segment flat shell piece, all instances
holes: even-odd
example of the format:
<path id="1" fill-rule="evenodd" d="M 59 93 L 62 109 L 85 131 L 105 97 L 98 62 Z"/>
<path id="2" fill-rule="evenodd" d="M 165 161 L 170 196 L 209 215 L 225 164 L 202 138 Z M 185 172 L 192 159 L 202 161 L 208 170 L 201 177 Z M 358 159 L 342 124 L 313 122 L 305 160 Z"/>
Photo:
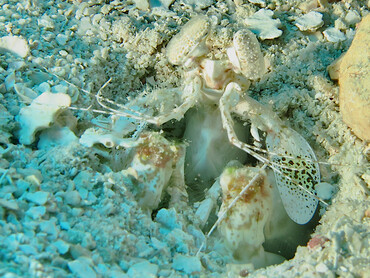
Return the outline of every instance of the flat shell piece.
<path id="1" fill-rule="evenodd" d="M 235 33 L 233 40 L 233 45 L 237 57 L 238 63 L 233 65 L 237 67 L 239 66 L 238 70 L 248 79 L 255 80 L 259 78 L 264 74 L 265 70 L 264 58 L 260 48 L 260 45 L 255 35 L 250 31 L 246 29 L 242 29 Z M 233 60 L 230 56 L 230 60 L 233 61 Z"/>
<path id="2" fill-rule="evenodd" d="M 280 134 L 274 136 L 270 134 L 266 137 L 266 144 L 268 151 L 277 154 L 294 157 L 292 158 L 276 155 L 271 156 L 273 162 L 283 165 L 284 167 L 278 167 L 281 173 L 274 171 L 277 186 L 285 209 L 290 218 L 298 224 L 305 224 L 310 221 L 314 214 L 318 204 L 318 200 L 316 197 L 315 185 L 320 182 L 320 172 L 318 163 L 312 162 L 317 160 L 313 151 L 305 139 L 299 134 L 290 128 L 282 129 Z"/>
<path id="3" fill-rule="evenodd" d="M 5 36 L 0 38 L 0 51 L 5 51 L 10 52 L 23 58 L 25 58 L 29 53 L 29 47 L 27 41 L 21 37 L 15 36 Z"/>
<path id="4" fill-rule="evenodd" d="M 250 17 L 246 19 L 245 18 L 245 22 L 250 29 L 261 39 L 263 40 L 268 39 L 273 39 L 278 37 L 282 35 L 282 31 L 278 29 L 281 25 L 281 21 L 278 19 L 274 19 L 272 18 L 273 14 L 273 10 L 261 9 L 260 10 Z"/>
<path id="5" fill-rule="evenodd" d="M 196 50 L 207 35 L 210 27 L 210 24 L 207 17 L 203 15 L 201 15 L 193 18 L 181 28 L 181 31 L 172 38 L 167 46 L 166 54 L 168 59 L 171 64 L 178 65 L 184 64 L 186 60 L 192 56 L 195 57 L 200 56 L 205 53 L 200 50 L 198 53 Z"/>
<path id="6" fill-rule="evenodd" d="M 339 30 L 334 27 L 328 27 L 323 33 L 323 34 L 328 41 L 331 42 L 335 43 L 343 41 L 347 40 L 346 39 L 346 37 L 344 33 L 343 33 Z"/>
<path id="7" fill-rule="evenodd" d="M 295 21 L 295 25 L 302 31 L 314 31 L 316 30 L 324 24 L 324 23 L 322 19 L 323 15 L 321 13 L 314 11 L 312 11 L 300 17 Z"/>
<path id="8" fill-rule="evenodd" d="M 62 112 L 65 108 L 69 107 L 71 103 L 71 99 L 69 95 L 61 93 L 54 94 L 49 92 L 45 92 L 32 101 L 30 105 L 22 108 L 19 113 L 17 117 L 17 121 L 19 122 L 21 127 L 19 140 L 21 144 L 29 145 L 33 143 L 35 139 L 35 135 L 38 130 L 44 129 L 50 126 L 55 120 L 58 114 Z"/>

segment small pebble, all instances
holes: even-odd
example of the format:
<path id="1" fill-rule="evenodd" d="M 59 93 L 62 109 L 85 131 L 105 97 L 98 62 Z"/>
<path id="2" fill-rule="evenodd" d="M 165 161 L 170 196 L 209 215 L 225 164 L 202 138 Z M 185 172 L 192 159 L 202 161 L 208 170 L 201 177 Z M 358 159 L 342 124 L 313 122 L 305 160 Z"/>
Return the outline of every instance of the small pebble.
<path id="1" fill-rule="evenodd" d="M 347 14 L 344 19 L 347 24 L 350 25 L 354 26 L 356 24 L 361 21 L 361 17 L 356 11 L 352 10 L 349 10 Z"/>
<path id="2" fill-rule="evenodd" d="M 20 244 L 19 249 L 22 251 L 27 255 L 36 255 L 38 253 L 36 248 L 34 246 L 27 244 L 23 244 L 25 245 L 21 245 Z"/>
<path id="3" fill-rule="evenodd" d="M 57 43 L 60 45 L 64 45 L 66 44 L 68 40 L 68 36 L 67 36 L 63 34 L 58 34 L 56 38 Z"/>
<path id="4" fill-rule="evenodd" d="M 317 272 L 322 273 L 327 273 L 329 270 L 327 266 L 323 263 L 318 263 L 320 264 L 316 265 L 316 268 Z"/>
<path id="5" fill-rule="evenodd" d="M 69 264 L 68 265 L 68 267 L 74 275 L 75 275 L 80 278 L 94 278 L 96 277 L 96 273 L 86 260 L 82 259 L 78 259 L 67 263 Z"/>
<path id="6" fill-rule="evenodd" d="M 65 202 L 70 205 L 73 206 L 78 206 L 80 204 L 81 200 L 81 198 L 79 192 L 74 190 L 75 191 L 70 191 L 65 193 L 64 198 Z"/>
<path id="7" fill-rule="evenodd" d="M 46 208 L 43 206 L 36 206 L 32 207 L 26 211 L 26 215 L 30 216 L 33 220 L 35 220 L 41 218 L 44 214 L 45 216 Z"/>
<path id="8" fill-rule="evenodd" d="M 41 222 L 39 226 L 41 231 L 46 233 L 55 237 L 58 235 L 59 231 L 59 230 L 55 224 L 56 224 L 57 219 L 53 217 L 53 218 L 50 219 L 46 221 L 42 222 Z"/>
<path id="9" fill-rule="evenodd" d="M 10 200 L 0 199 L 0 206 L 1 206 L 7 209 L 14 210 L 18 210 L 19 208 L 19 207 L 16 201 L 14 200 Z"/>
<path id="10" fill-rule="evenodd" d="M 157 265 L 153 264 L 148 261 L 144 261 L 135 264 L 130 267 L 127 273 L 128 274 L 130 278 L 139 277 L 156 277 L 157 274 L 159 269 Z"/>
<path id="11" fill-rule="evenodd" d="M 60 255 L 61 253 L 62 255 L 67 253 L 69 249 L 69 247 L 70 245 L 64 241 L 59 239 L 60 240 L 55 241 L 53 244 L 57 249 Z"/>
<path id="12" fill-rule="evenodd" d="M 202 269 L 201 263 L 198 257 L 192 256 L 187 256 L 179 254 L 176 254 L 173 260 L 173 262 L 172 266 L 175 270 L 179 270 L 184 272 L 189 275 L 194 274 L 201 271 Z"/>
<path id="13" fill-rule="evenodd" d="M 25 197 L 28 201 L 30 201 L 39 205 L 43 205 L 47 202 L 49 197 L 49 193 L 48 192 L 40 191 L 36 191 L 38 192 L 31 193 L 27 193 Z"/>
<path id="14" fill-rule="evenodd" d="M 317 193 L 317 196 L 322 199 L 327 200 L 331 199 L 333 195 L 334 191 L 334 186 L 326 182 L 321 182 L 317 184 L 315 188 Z"/>

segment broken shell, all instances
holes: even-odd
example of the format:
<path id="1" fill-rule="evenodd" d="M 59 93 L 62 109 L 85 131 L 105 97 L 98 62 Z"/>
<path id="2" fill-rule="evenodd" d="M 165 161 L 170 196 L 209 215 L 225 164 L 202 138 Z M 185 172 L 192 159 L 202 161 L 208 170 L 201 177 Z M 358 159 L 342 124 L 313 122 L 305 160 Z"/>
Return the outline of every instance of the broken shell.
<path id="1" fill-rule="evenodd" d="M 310 12 L 300 17 L 295 21 L 295 25 L 302 31 L 314 31 L 323 26 L 324 22 L 322 19 L 323 15 L 321 13 L 314 11 L 310 11 Z"/>
<path id="2" fill-rule="evenodd" d="M 278 29 L 281 25 L 281 21 L 278 19 L 273 19 L 274 14 L 272 10 L 266 9 L 261 9 L 250 17 L 245 19 L 245 23 L 259 38 L 263 40 L 268 39 L 273 39 L 281 36 L 283 31 Z"/>
<path id="3" fill-rule="evenodd" d="M 29 53 L 29 47 L 27 41 L 21 37 L 15 36 L 5 36 L 0 38 L 0 51 L 3 51 L 10 52 L 23 58 L 25 58 Z"/>
<path id="4" fill-rule="evenodd" d="M 29 88 L 24 85 L 25 84 L 20 83 L 16 83 L 15 85 L 14 83 L 14 89 L 15 91 L 22 100 L 23 101 L 28 104 L 31 103 L 33 99 L 34 99 L 38 96 L 36 92 Z"/>
<path id="5" fill-rule="evenodd" d="M 21 127 L 19 140 L 21 144 L 28 145 L 34 143 L 36 131 L 47 128 L 55 121 L 57 116 L 66 108 L 70 106 L 71 102 L 71 98 L 66 94 L 60 93 L 54 94 L 49 92 L 45 92 L 32 101 L 30 105 L 22 108 L 19 113 L 17 117 L 17 121 L 19 122 Z"/>
<path id="6" fill-rule="evenodd" d="M 168 59 L 171 64 L 176 65 L 183 65 L 187 60 L 192 58 L 201 56 L 208 52 L 208 50 L 205 44 L 205 38 L 208 34 L 210 26 L 210 24 L 207 17 L 203 15 L 192 18 L 188 23 L 187 23 L 182 27 L 181 31 L 172 38 L 167 46 L 166 54 Z"/>
<path id="7" fill-rule="evenodd" d="M 263 54 L 262 54 L 259 43 L 255 35 L 251 31 L 244 29 L 245 30 L 240 30 L 234 35 L 233 42 L 233 47 L 227 49 L 227 53 L 231 63 L 232 63 L 235 68 L 234 70 L 238 73 L 242 73 L 247 79 L 255 80 L 262 77 L 265 72 L 265 67 Z"/>

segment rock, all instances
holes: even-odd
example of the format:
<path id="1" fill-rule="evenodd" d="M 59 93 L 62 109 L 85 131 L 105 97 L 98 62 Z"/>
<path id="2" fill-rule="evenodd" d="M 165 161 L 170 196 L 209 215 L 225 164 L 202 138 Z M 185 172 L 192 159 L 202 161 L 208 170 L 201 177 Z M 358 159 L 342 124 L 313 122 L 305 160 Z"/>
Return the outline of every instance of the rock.
<path id="1" fill-rule="evenodd" d="M 81 198 L 79 192 L 74 190 L 75 191 L 71 191 L 67 192 L 64 196 L 64 199 L 66 203 L 72 206 L 78 206 L 80 204 L 81 200 Z"/>
<path id="2" fill-rule="evenodd" d="M 181 223 L 178 219 L 176 212 L 174 208 L 168 209 L 163 208 L 157 212 L 156 221 L 164 226 L 166 229 L 171 230 L 172 230 L 176 228 L 182 229 Z"/>
<path id="3" fill-rule="evenodd" d="M 58 34 L 56 38 L 57 43 L 60 45 L 65 45 L 67 42 L 69 38 L 67 38 L 69 37 L 63 34 Z"/>
<path id="4" fill-rule="evenodd" d="M 367 15 L 360 23 L 353 41 L 347 52 L 344 56 L 340 65 L 339 83 L 340 89 L 339 97 L 340 109 L 344 122 L 349 126 L 358 137 L 365 141 L 370 141 L 370 15 Z"/>
<path id="5" fill-rule="evenodd" d="M 26 215 L 30 217 L 34 220 L 41 218 L 46 212 L 46 208 L 43 206 L 36 206 L 32 207 L 26 211 Z"/>
<path id="6" fill-rule="evenodd" d="M 39 205 L 44 205 L 47 201 L 49 197 L 49 193 L 48 192 L 40 191 L 36 191 L 38 192 L 31 193 L 27 193 L 25 197 L 27 200 L 35 203 Z"/>
<path id="7" fill-rule="evenodd" d="M 194 274 L 195 274 L 201 271 L 202 269 L 201 263 L 198 257 L 192 256 L 187 256 L 179 254 L 176 254 L 173 260 L 173 262 L 172 266 L 174 269 L 182 271 L 189 275 Z"/>
<path id="8" fill-rule="evenodd" d="M 21 245 L 20 244 L 19 249 L 27 255 L 35 255 L 39 252 L 37 250 L 34 246 L 27 244 L 23 244 L 25 245 Z"/>
<path id="9" fill-rule="evenodd" d="M 16 201 L 14 200 L 10 200 L 0 199 L 0 206 L 5 208 L 7 209 L 14 210 L 18 210 L 19 208 L 19 207 Z"/>
<path id="10" fill-rule="evenodd" d="M 164 8 L 169 9 L 169 6 L 175 1 L 173 0 L 159 0 L 159 1 Z"/>
<path id="11" fill-rule="evenodd" d="M 130 267 L 127 273 L 130 278 L 143 277 L 157 277 L 157 273 L 159 269 L 159 268 L 157 265 L 153 264 L 148 261 L 144 261 L 135 264 Z"/>
<path id="12" fill-rule="evenodd" d="M 326 182 L 321 182 L 317 184 L 316 184 L 315 188 L 317 193 L 317 196 L 322 199 L 327 200 L 331 199 L 335 191 L 335 190 L 334 186 Z"/>
<path id="13" fill-rule="evenodd" d="M 349 10 L 347 14 L 344 19 L 347 24 L 350 25 L 354 25 L 361 21 L 361 17 L 356 11 L 352 10 Z"/>
<path id="14" fill-rule="evenodd" d="M 66 146 L 74 142 L 78 142 L 78 139 L 72 131 L 67 127 L 62 127 L 54 126 L 50 128 L 45 130 L 43 130 L 40 134 L 40 139 L 37 145 L 38 149 L 45 149 L 45 150 L 58 146 Z"/>
<path id="15" fill-rule="evenodd" d="M 54 217 L 52 217 L 52 218 L 46 221 L 41 222 L 39 225 L 40 230 L 45 233 L 52 236 L 52 237 L 56 238 L 59 232 L 59 227 L 56 226 L 57 219 Z"/>
<path id="16" fill-rule="evenodd" d="M 92 267 L 89 264 L 89 262 L 86 258 L 86 260 L 83 258 L 79 258 L 79 259 L 72 261 L 68 263 L 68 267 L 75 276 L 81 278 L 95 278 L 96 276 L 96 274 Z"/>
<path id="17" fill-rule="evenodd" d="M 45 14 L 42 17 L 37 20 L 39 28 L 40 27 L 42 27 L 48 30 L 53 30 L 55 28 L 55 24 L 52 18 Z"/>
<path id="18" fill-rule="evenodd" d="M 70 245 L 70 246 L 69 250 L 72 257 L 77 260 L 78 259 L 81 257 L 85 257 L 87 258 L 91 257 L 91 252 L 87 249 L 81 246 L 82 245 L 75 244 L 77 245 Z"/>
<path id="19" fill-rule="evenodd" d="M 327 68 L 327 70 L 331 79 L 333 80 L 337 80 L 339 79 L 340 69 L 340 65 L 345 53 L 344 53 L 332 62 Z"/>
<path id="20" fill-rule="evenodd" d="M 213 0 L 183 0 L 183 2 L 187 5 L 192 6 L 195 10 L 199 11 L 205 9 L 213 4 Z"/>
<path id="21" fill-rule="evenodd" d="M 60 240 L 55 241 L 53 244 L 57 249 L 59 253 L 59 254 L 63 255 L 67 253 L 69 249 L 69 244 L 64 241 L 59 239 Z"/>

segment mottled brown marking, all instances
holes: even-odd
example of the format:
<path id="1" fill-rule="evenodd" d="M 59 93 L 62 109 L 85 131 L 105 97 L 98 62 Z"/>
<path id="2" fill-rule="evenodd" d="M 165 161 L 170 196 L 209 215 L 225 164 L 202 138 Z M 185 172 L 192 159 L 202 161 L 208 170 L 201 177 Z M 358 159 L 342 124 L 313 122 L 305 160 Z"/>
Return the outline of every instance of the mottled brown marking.
<path id="1" fill-rule="evenodd" d="M 144 164 L 152 164 L 159 168 L 164 168 L 168 162 L 169 161 L 170 161 L 172 157 L 172 153 L 171 151 L 167 151 L 168 147 L 164 144 L 160 144 L 152 146 L 148 144 L 144 144 L 138 148 L 137 152 L 140 158 L 140 161 Z"/>

